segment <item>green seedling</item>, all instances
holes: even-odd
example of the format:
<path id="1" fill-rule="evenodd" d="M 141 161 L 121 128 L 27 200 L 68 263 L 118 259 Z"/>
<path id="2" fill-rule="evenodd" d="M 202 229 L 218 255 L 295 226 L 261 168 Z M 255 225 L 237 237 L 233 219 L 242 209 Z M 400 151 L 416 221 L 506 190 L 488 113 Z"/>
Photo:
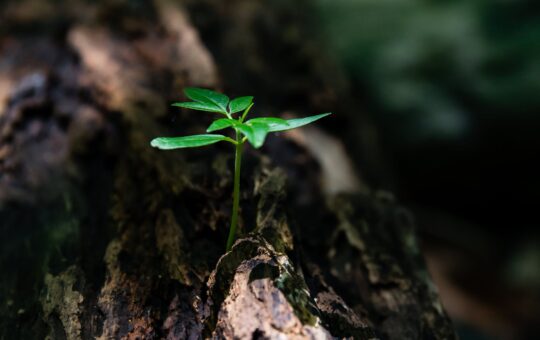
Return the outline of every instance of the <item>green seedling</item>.
<path id="1" fill-rule="evenodd" d="M 286 120 L 273 117 L 265 117 L 246 119 L 253 105 L 253 97 L 249 96 L 240 97 L 230 100 L 226 95 L 205 89 L 197 88 L 186 88 L 184 93 L 192 102 L 179 102 L 171 105 L 196 110 L 217 113 L 225 117 L 217 119 L 208 127 L 207 132 L 211 132 L 231 128 L 235 131 L 235 139 L 221 134 L 203 134 L 172 138 L 164 137 L 156 138 L 151 141 L 151 146 L 165 150 L 184 148 L 200 147 L 223 141 L 231 143 L 235 146 L 235 163 L 234 172 L 233 203 L 230 230 L 225 250 L 229 251 L 235 239 L 238 219 L 240 192 L 240 176 L 243 145 L 247 140 L 255 148 L 260 148 L 263 144 L 268 133 L 290 130 L 309 124 L 330 114 L 326 113 L 303 118 Z"/>

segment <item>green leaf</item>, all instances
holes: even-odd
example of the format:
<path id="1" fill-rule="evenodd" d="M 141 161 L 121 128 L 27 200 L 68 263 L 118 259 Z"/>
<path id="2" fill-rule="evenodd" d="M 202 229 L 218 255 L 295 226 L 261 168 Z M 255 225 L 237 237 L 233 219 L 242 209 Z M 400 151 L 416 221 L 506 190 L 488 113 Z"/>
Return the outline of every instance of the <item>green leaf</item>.
<path id="1" fill-rule="evenodd" d="M 178 103 L 173 103 L 172 106 L 182 107 L 185 108 L 202 111 L 212 112 L 223 113 L 223 111 L 217 106 L 211 103 L 189 102 L 176 102 Z"/>
<path id="2" fill-rule="evenodd" d="M 258 123 L 262 123 L 266 124 L 270 126 L 275 125 L 279 125 L 288 126 L 288 124 L 287 120 L 279 118 L 273 117 L 261 117 L 259 118 L 254 118 L 247 121 L 246 124 L 251 125 L 249 124 Z"/>
<path id="3" fill-rule="evenodd" d="M 229 140 L 229 138 L 225 136 L 216 134 L 203 134 L 199 135 L 195 135 L 182 137 L 173 137 L 169 138 L 165 137 L 156 138 L 151 141 L 151 146 L 161 149 L 166 150 L 181 148 L 185 148 L 198 147 L 213 144 L 225 140 Z"/>
<path id="4" fill-rule="evenodd" d="M 274 132 L 283 131 L 294 129 L 311 123 L 322 118 L 327 116 L 332 113 L 324 113 L 317 115 L 302 118 L 292 119 L 286 120 L 287 125 L 281 124 L 275 124 L 273 123 L 269 124 L 270 132 Z"/>
<path id="5" fill-rule="evenodd" d="M 254 146 L 252 147 L 258 148 L 262 146 L 269 131 L 269 125 L 262 123 L 254 123 L 250 125 L 244 124 L 238 124 L 234 127 L 237 129 L 243 134 L 247 137 L 248 141 Z"/>
<path id="6" fill-rule="evenodd" d="M 208 127 L 207 132 L 211 132 L 219 130 L 239 124 L 236 120 L 227 118 L 223 118 L 215 121 Z"/>
<path id="7" fill-rule="evenodd" d="M 252 127 L 242 123 L 235 126 L 235 129 L 239 131 L 245 136 L 247 137 L 247 138 L 250 142 L 255 140 L 255 135 L 253 130 Z"/>
<path id="8" fill-rule="evenodd" d="M 257 148 L 261 147 L 264 143 L 266 137 L 270 130 L 270 128 L 268 124 L 262 123 L 252 123 L 251 126 L 255 134 L 255 138 L 254 142 L 250 141 L 255 148 Z"/>
<path id="9" fill-rule="evenodd" d="M 229 103 L 229 111 L 231 114 L 243 111 L 251 104 L 253 100 L 253 96 L 246 96 L 242 97 L 236 98 Z"/>
<path id="10" fill-rule="evenodd" d="M 227 112 L 227 104 L 229 103 L 229 99 L 226 95 L 212 91 L 207 89 L 189 87 L 184 89 L 184 93 L 185 93 L 187 97 L 197 102 L 208 104 L 213 104 L 219 108 L 220 108 L 223 113 Z"/>

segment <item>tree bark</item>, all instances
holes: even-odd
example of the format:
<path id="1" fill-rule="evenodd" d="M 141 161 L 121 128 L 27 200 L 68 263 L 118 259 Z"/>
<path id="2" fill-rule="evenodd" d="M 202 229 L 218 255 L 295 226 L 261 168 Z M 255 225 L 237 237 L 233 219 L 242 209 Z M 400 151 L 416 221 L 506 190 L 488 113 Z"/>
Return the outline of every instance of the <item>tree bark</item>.
<path id="1" fill-rule="evenodd" d="M 370 190 L 339 155 L 347 155 L 339 141 L 316 128 L 269 139 L 262 151 L 247 150 L 242 177 L 240 235 L 230 252 L 225 253 L 231 203 L 233 151 L 227 144 L 200 149 L 165 152 L 151 148 L 148 141 L 157 136 L 199 133 L 209 124 L 212 115 L 168 109 L 169 102 L 180 100 L 185 85 L 236 90 L 247 96 L 256 72 L 261 79 L 252 86 L 255 93 L 269 90 L 269 98 L 261 98 L 261 107 L 275 112 L 290 103 L 295 108 L 323 109 L 335 105 L 345 110 L 346 85 L 339 80 L 326 81 L 318 54 L 296 52 L 290 60 L 272 58 L 276 51 L 255 51 L 247 41 L 263 40 L 267 32 L 276 32 L 269 43 L 283 52 L 299 51 L 309 43 L 301 39 L 291 41 L 281 36 L 295 20 L 280 22 L 285 13 L 296 13 L 297 5 L 243 1 L 220 2 L 208 1 L 158 1 L 72 2 L 69 6 L 25 1 L 2 5 L 0 52 L 0 210 L 1 226 L 0 339 L 137 339 L 260 338 L 447 339 L 455 337 L 451 324 L 441 305 L 418 248 L 412 217 L 387 193 Z M 228 17 L 234 24 L 216 35 L 216 31 Z M 227 66 L 247 72 L 233 75 Z M 252 25 L 266 17 L 259 31 Z M 304 70 L 287 72 L 303 62 Z M 338 182 L 343 176 L 348 178 L 349 187 Z"/>

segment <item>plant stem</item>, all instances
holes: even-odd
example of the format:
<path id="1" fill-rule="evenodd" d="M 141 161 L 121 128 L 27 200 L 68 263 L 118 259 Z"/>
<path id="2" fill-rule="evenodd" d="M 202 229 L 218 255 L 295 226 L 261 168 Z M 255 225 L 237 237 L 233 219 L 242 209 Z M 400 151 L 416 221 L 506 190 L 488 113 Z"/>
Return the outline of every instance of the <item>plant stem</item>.
<path id="1" fill-rule="evenodd" d="M 240 179 L 241 163 L 243 144 L 242 138 L 239 132 L 237 130 L 236 135 L 236 142 L 237 140 L 235 155 L 235 159 L 233 197 L 233 207 L 232 211 L 231 224 L 226 247 L 226 251 L 230 250 L 235 239 L 238 220 L 239 205 L 240 193 Z"/>

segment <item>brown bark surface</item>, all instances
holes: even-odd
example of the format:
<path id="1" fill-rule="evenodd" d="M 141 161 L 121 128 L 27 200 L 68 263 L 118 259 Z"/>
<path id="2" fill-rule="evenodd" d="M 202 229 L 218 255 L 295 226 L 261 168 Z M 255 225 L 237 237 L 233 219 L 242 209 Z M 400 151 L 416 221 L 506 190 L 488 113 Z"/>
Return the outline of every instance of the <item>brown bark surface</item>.
<path id="1" fill-rule="evenodd" d="M 209 114 L 169 109 L 170 102 L 181 100 L 181 89 L 190 85 L 237 91 L 269 91 L 268 98 L 261 98 L 261 107 L 274 113 L 289 105 L 318 112 L 334 105 L 348 112 L 346 86 L 337 73 L 332 80 L 324 80 L 329 70 L 301 38 L 287 38 L 298 19 L 293 9 L 276 3 L 198 1 L 159 1 L 67 2 L 63 5 L 31 0 L 2 5 L 0 48 L 0 212 L 1 224 L 0 339 L 197 339 L 201 338 L 306 339 L 348 338 L 361 339 L 454 339 L 453 328 L 441 305 L 418 248 L 412 217 L 389 194 L 370 190 L 350 164 L 340 141 L 315 127 L 270 139 L 262 151 L 247 151 L 242 181 L 240 237 L 231 251 L 223 255 L 228 228 L 232 183 L 232 150 L 225 144 L 202 149 L 164 152 L 150 148 L 149 141 L 156 136 L 201 133 L 213 118 Z M 265 51 L 257 49 L 265 38 L 268 45 Z M 221 31 L 224 21 L 229 21 L 228 29 Z"/>

